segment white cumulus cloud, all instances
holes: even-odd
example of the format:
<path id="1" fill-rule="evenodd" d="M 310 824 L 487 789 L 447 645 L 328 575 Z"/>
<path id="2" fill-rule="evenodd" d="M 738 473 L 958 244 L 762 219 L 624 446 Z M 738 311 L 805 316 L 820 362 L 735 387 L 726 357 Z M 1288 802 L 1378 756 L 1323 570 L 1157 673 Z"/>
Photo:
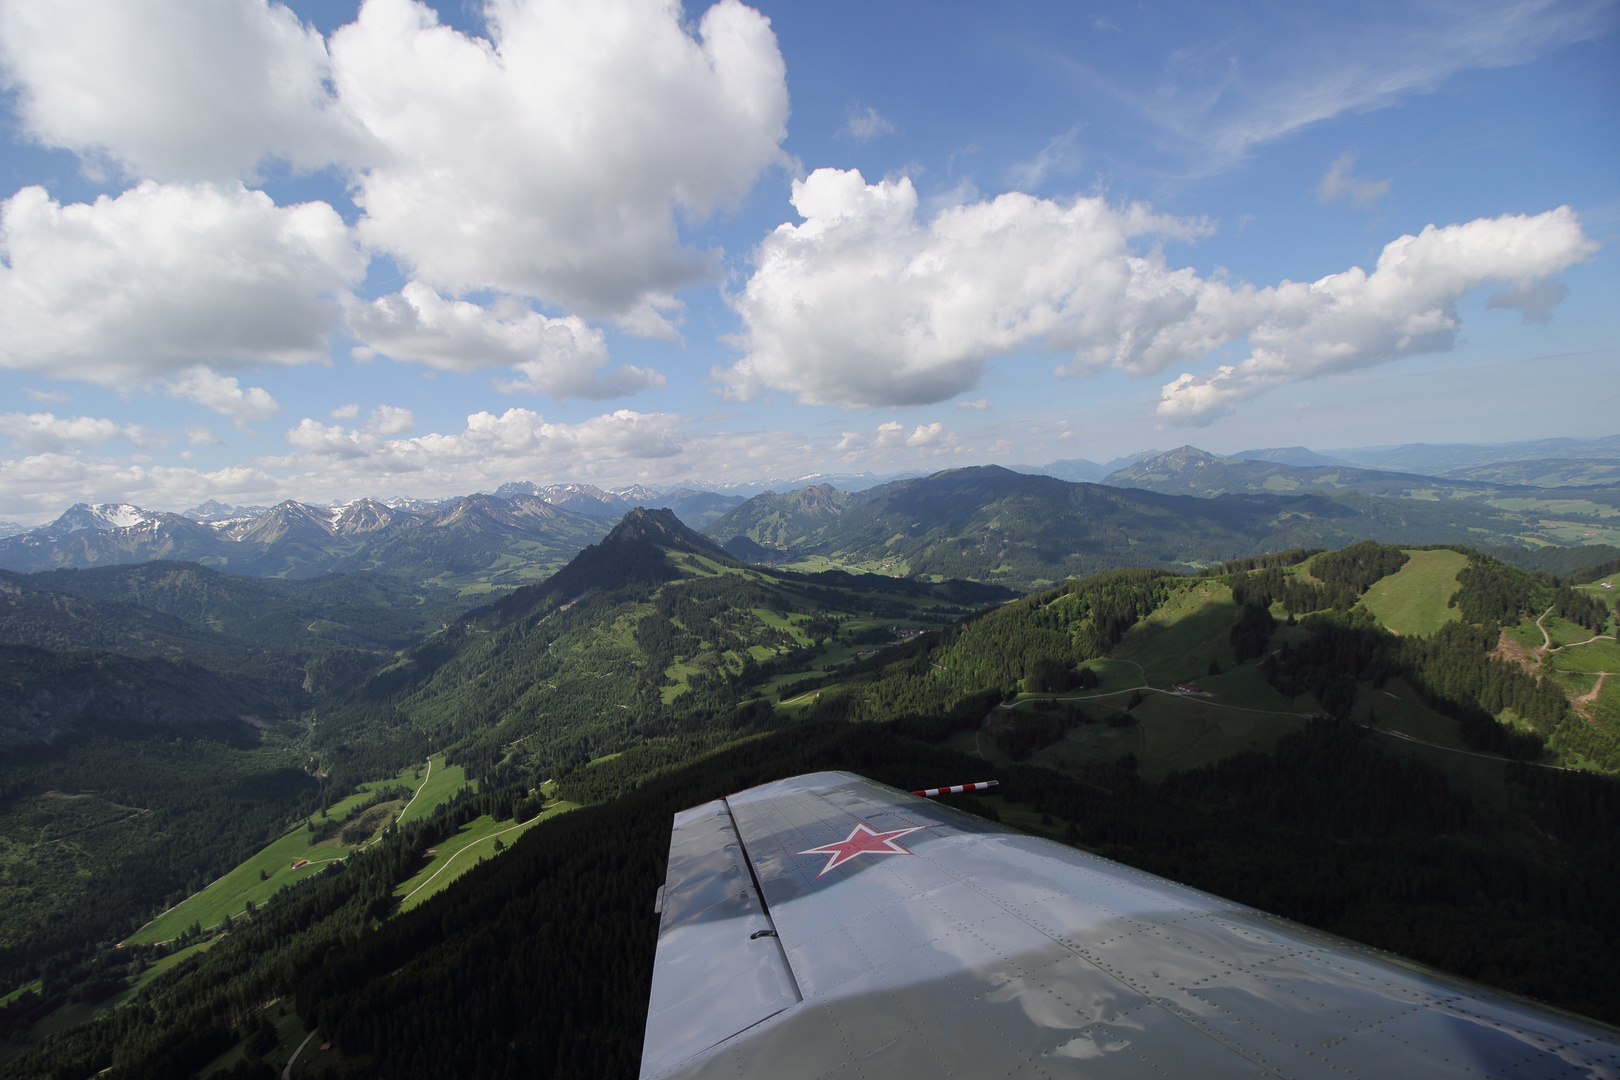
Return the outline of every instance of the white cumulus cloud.
<path id="1" fill-rule="evenodd" d="M 336 300 L 363 278 L 365 261 L 335 210 L 321 202 L 277 208 L 266 194 L 237 185 L 143 183 L 115 197 L 101 196 L 93 203 L 60 204 L 39 187 L 25 187 L 0 205 L 0 325 L 0 367 L 123 387 L 204 365 L 304 362 L 327 354 L 327 335 L 341 316 Z"/>
<path id="2" fill-rule="evenodd" d="M 207 367 L 199 366 L 191 369 L 169 384 L 168 389 L 171 396 L 191 401 L 220 414 L 231 417 L 240 424 L 267 419 L 280 411 L 280 406 L 267 391 L 259 387 L 242 388 L 237 378 L 218 374 Z"/>
<path id="3" fill-rule="evenodd" d="M 513 297 L 487 307 L 462 300 L 447 300 L 425 284 L 410 282 L 401 291 L 364 304 L 351 305 L 349 327 L 371 349 L 399 360 L 420 363 L 433 368 L 466 372 L 491 367 L 510 367 L 522 373 L 523 379 L 505 384 L 509 389 L 538 391 L 559 398 L 577 397 L 595 399 L 620 396 L 664 381 L 658 373 L 627 365 L 603 375 L 610 358 L 603 333 L 576 316 L 546 317 Z"/>
<path id="4" fill-rule="evenodd" d="M 1358 267 L 1308 283 L 1286 281 L 1275 287 L 1220 292 L 1218 302 L 1245 313 L 1249 357 L 1204 375 L 1185 373 L 1163 387 L 1156 415 L 1171 423 L 1202 425 L 1229 412 L 1235 404 L 1282 383 L 1367 367 L 1403 356 L 1451 349 L 1460 324 L 1454 305 L 1472 289 L 1491 282 L 1513 282 L 1514 286 L 1492 298 L 1496 306 L 1522 308 L 1527 318 L 1543 320 L 1564 291 L 1546 278 L 1594 255 L 1599 246 L 1585 235 L 1573 210 L 1563 207 L 1537 215 L 1512 215 L 1424 229 L 1418 236 L 1405 235 L 1385 246 L 1371 275 Z"/>
<path id="5" fill-rule="evenodd" d="M 0 413 L 0 433 L 11 437 L 13 448 L 29 451 L 64 451 L 73 449 L 100 446 L 120 437 L 139 443 L 148 442 L 147 432 L 135 425 L 121 425 L 110 419 L 83 416 L 61 417 L 46 413 Z"/>
<path id="6" fill-rule="evenodd" d="M 282 4 L 257 0 L 176 3 L 171 0 L 5 0 L 0 3 L 0 64 L 7 84 L 16 88 L 23 130 L 41 144 L 73 150 L 93 162 L 106 159 L 137 178 L 218 180 L 251 176 L 265 158 L 282 158 L 298 166 L 315 167 L 354 156 L 364 142 L 363 132 L 341 112 L 326 86 L 331 74 L 324 40 Z"/>
<path id="7" fill-rule="evenodd" d="M 416 279 L 453 296 L 482 288 L 529 296 L 590 316 L 626 315 L 648 294 L 664 294 L 711 274 L 711 256 L 682 246 L 677 231 L 677 213 L 700 216 L 747 191 L 763 169 L 780 160 L 788 107 L 784 64 L 766 18 L 733 0 L 723 0 L 706 11 L 691 34 L 677 0 L 493 0 L 484 7 L 490 39 L 471 38 L 439 23 L 432 9 L 410 0 L 367 0 L 356 22 L 333 33 L 330 43 L 335 84 L 343 106 L 385 150 L 356 176 L 356 200 L 366 210 L 359 228 L 369 244 L 409 266 Z"/>
<path id="8" fill-rule="evenodd" d="M 1112 363 L 1133 371 L 1155 370 L 1172 361 L 1201 355 L 1215 329 L 1198 310 L 1200 281 L 1190 270 L 1170 271 L 1159 256 L 1133 254 L 1131 240 L 1146 234 L 1196 236 L 1203 227 L 1152 213 L 1138 205 L 1115 208 L 1099 197 L 1060 203 L 1015 192 L 947 208 L 927 223 L 918 219 L 918 195 L 907 177 L 868 185 L 857 171 L 821 169 L 793 185 L 793 204 L 806 221 L 781 225 L 759 245 L 753 277 L 731 302 L 746 323 L 743 359 L 717 375 L 735 397 L 750 397 L 767 388 L 791 391 L 806 403 L 852 406 L 930 404 L 975 387 L 989 358 L 1030 347 L 1070 352 L 1084 367 Z"/>
<path id="9" fill-rule="evenodd" d="M 581 468 L 605 461 L 669 457 L 681 452 L 681 418 L 670 414 L 646 414 L 622 409 L 574 423 L 552 422 L 530 409 L 512 408 L 499 415 L 485 411 L 469 415 L 465 431 L 429 434 L 405 439 L 389 437 L 387 406 L 372 414 L 372 423 L 362 428 L 346 428 L 305 418 L 285 434 L 290 444 L 314 458 L 352 462 L 346 469 L 373 475 L 423 472 L 469 466 L 482 469 L 523 467 L 550 472 L 562 463 Z"/>
<path id="10" fill-rule="evenodd" d="M 728 394 L 745 399 L 768 389 L 793 392 L 802 402 L 850 407 L 936 403 L 977 386 L 988 359 L 1033 348 L 1070 355 L 1057 374 L 1080 376 L 1111 365 L 1139 378 L 1203 359 L 1220 347 L 1247 340 L 1250 357 L 1205 375 L 1186 374 L 1164 388 L 1158 416 L 1173 423 L 1203 423 L 1233 403 L 1288 379 L 1309 378 L 1451 347 L 1458 327 L 1455 303 L 1472 289 L 1492 281 L 1511 285 L 1491 303 L 1522 309 L 1530 320 L 1544 318 L 1563 288 L 1545 280 L 1597 251 L 1570 208 L 1430 228 L 1390 243 L 1371 276 L 1357 267 L 1310 284 L 1287 281 L 1262 288 L 1172 267 L 1159 249 L 1138 250 L 1137 241 L 1152 236 L 1197 237 L 1205 227 L 1092 197 L 1060 202 L 1015 193 L 949 207 L 927 222 L 919 220 L 917 193 L 906 178 L 868 185 L 858 172 L 821 169 L 794 185 L 793 202 L 805 221 L 781 225 L 758 247 L 755 273 L 731 302 L 745 322 L 742 360 L 714 373 Z"/>
<path id="11" fill-rule="evenodd" d="M 487 0 L 482 38 L 441 25 L 432 7 L 414 0 L 363 0 L 356 19 L 327 38 L 271 0 L 68 0 L 0 0 L 0 81 L 13 92 L 22 130 L 36 142 L 77 152 L 87 171 L 143 179 L 138 188 L 88 206 L 58 206 L 40 189 L 23 189 L 6 204 L 6 267 L 0 267 L 0 317 L 8 328 L 0 365 L 119 385 L 188 368 L 306 360 L 324 353 L 335 306 L 362 280 L 369 257 L 387 253 L 439 303 L 438 322 L 423 317 L 428 301 L 402 295 L 359 318 L 400 358 L 461 371 L 494 363 L 482 357 L 520 352 L 512 387 L 568 397 L 610 397 L 659 383 L 657 373 L 627 366 L 608 373 L 601 335 L 575 318 L 614 319 L 630 333 L 676 340 L 682 304 L 673 291 L 716 274 L 720 253 L 686 245 L 678 228 L 741 198 L 782 155 L 788 109 L 785 66 L 768 18 L 734 0 L 720 0 L 691 23 L 679 0 Z M 262 193 L 241 187 L 278 159 L 304 171 L 333 167 L 346 177 L 362 215 L 351 230 L 326 203 L 278 208 Z M 474 292 L 516 299 L 473 314 L 445 306 Z M 516 310 L 529 300 L 563 309 L 570 319 L 527 318 Z"/>

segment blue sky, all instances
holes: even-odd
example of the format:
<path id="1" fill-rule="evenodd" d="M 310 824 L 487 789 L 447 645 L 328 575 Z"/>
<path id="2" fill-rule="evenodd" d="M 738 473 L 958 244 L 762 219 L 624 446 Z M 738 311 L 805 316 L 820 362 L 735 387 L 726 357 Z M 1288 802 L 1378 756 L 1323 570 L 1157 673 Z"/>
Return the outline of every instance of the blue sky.
<path id="1" fill-rule="evenodd" d="M 0 291 L 0 517 L 40 521 L 81 499 L 180 509 L 210 497 L 233 503 L 459 494 L 516 479 L 665 484 L 1093 458 L 1191 442 L 1209 449 L 1594 436 L 1616 431 L 1620 88 L 1615 4 L 736 4 L 675 6 L 644 0 L 439 5 L 219 1 L 205 10 L 166 0 L 76 0 L 47 6 L 0 2 L 5 250 Z"/>

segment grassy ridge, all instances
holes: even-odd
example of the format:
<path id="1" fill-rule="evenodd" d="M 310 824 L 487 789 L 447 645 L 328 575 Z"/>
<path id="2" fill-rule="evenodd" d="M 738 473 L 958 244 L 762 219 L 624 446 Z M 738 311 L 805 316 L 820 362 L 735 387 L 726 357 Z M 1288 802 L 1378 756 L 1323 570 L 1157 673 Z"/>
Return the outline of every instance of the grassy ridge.
<path id="1" fill-rule="evenodd" d="M 1408 550 L 1409 561 L 1397 572 L 1373 584 L 1360 602 L 1387 627 L 1402 636 L 1431 634 L 1447 622 L 1459 620 L 1460 612 L 1449 603 L 1460 587 L 1456 576 L 1468 563 L 1467 556 L 1452 550 Z"/>

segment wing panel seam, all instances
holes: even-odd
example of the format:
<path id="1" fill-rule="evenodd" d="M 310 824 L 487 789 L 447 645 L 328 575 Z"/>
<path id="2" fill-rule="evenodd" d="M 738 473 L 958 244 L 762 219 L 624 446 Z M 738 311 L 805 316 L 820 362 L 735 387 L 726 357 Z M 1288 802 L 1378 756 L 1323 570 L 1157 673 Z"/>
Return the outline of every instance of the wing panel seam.
<path id="1" fill-rule="evenodd" d="M 728 799 L 722 799 L 733 834 L 737 839 L 738 847 L 763 915 L 771 928 L 771 935 L 792 986 L 797 1002 L 802 1003 L 804 998 L 801 986 L 781 940 L 746 844 L 737 825 L 735 816 Z"/>

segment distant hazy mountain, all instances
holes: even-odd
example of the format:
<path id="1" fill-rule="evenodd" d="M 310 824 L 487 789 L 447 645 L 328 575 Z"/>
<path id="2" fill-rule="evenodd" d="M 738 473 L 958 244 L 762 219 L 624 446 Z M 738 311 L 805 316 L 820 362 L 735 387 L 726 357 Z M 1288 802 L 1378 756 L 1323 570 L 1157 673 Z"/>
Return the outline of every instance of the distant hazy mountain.
<path id="1" fill-rule="evenodd" d="M 568 511 L 529 494 L 506 498 L 475 494 L 423 509 L 400 509 L 368 498 L 340 507 L 316 507 L 289 501 L 250 516 L 229 515 L 208 521 L 121 504 L 75 505 L 53 523 L 0 540 L 0 568 L 28 572 L 60 568 L 117 565 L 168 559 L 188 561 L 247 576 L 305 578 L 336 571 L 373 570 L 405 579 L 446 585 L 519 584 L 546 576 L 608 530 L 608 521 Z"/>
<path id="2" fill-rule="evenodd" d="M 529 495 L 576 513 L 597 517 L 606 517 L 617 520 L 635 504 L 635 494 L 643 492 L 656 499 L 658 493 L 639 487 L 622 491 L 611 491 L 587 484 L 565 483 L 546 485 L 537 485 L 529 481 L 517 481 L 501 485 L 494 493 L 497 498 L 510 499 L 518 495 Z"/>
<path id="3" fill-rule="evenodd" d="M 1620 435 L 1589 439 L 1560 438 L 1485 445 L 1471 444 L 1411 444 L 1333 449 L 1324 452 L 1336 458 L 1371 467 L 1437 475 L 1508 461 L 1529 461 L 1541 459 L 1583 459 L 1620 460 Z"/>
<path id="4" fill-rule="evenodd" d="M 1102 463 L 1079 458 L 1058 460 L 1042 466 L 1018 465 L 1008 466 L 1012 471 L 1030 475 L 1044 475 L 1074 482 L 1102 482 L 1107 475 L 1144 458 L 1159 454 L 1159 450 L 1143 450 Z"/>
<path id="5" fill-rule="evenodd" d="M 855 474 L 835 474 L 813 473 L 790 477 L 768 477 L 744 482 L 710 483 L 694 480 L 681 481 L 679 487 L 683 489 L 701 490 L 745 499 L 769 492 L 784 492 L 795 491 L 807 486 L 829 485 L 842 491 L 857 492 L 897 480 L 917 477 L 924 474 L 909 470 L 890 474 L 859 473 Z"/>
<path id="6" fill-rule="evenodd" d="M 1523 522 L 1491 507 L 1372 497 L 1351 490 L 1329 498 L 1316 494 L 1234 494 L 1204 498 L 1063 481 L 990 466 L 946 471 L 927 478 L 899 481 L 860 493 L 841 492 L 823 485 L 791 493 L 755 497 L 704 530 L 723 544 L 741 536 L 786 562 L 820 556 L 836 564 L 922 577 L 971 579 L 1024 587 L 1123 566 L 1186 568 L 1295 545 L 1333 547 L 1368 537 L 1417 543 L 1506 535 Z M 1223 459 L 1257 468 L 1289 468 Z"/>
<path id="7" fill-rule="evenodd" d="M 530 495 L 579 514 L 617 520 L 634 507 L 671 509 L 681 521 L 693 528 L 701 528 L 744 501 L 744 496 L 685 487 L 665 493 L 640 485 L 606 491 L 593 485 L 568 483 L 540 486 L 527 480 L 502 484 L 495 492 L 496 497 L 509 499 L 519 494 Z"/>
<path id="8" fill-rule="evenodd" d="M 28 530 L 28 526 L 7 520 L 0 520 L 0 538 L 17 534 Z"/>
<path id="9" fill-rule="evenodd" d="M 776 558 L 787 557 L 801 546 L 806 538 L 817 534 L 837 521 L 845 511 L 857 503 L 858 495 L 834 488 L 831 484 L 819 484 L 783 494 L 768 492 L 749 499 L 704 530 L 729 548 L 760 562 L 764 551 Z M 733 544 L 739 538 L 749 541 L 753 546 Z"/>
<path id="10" fill-rule="evenodd" d="M 1502 493 L 1503 486 L 1465 480 L 1450 480 L 1408 473 L 1365 469 L 1341 464 L 1301 466 L 1244 457 L 1221 457 L 1189 445 L 1132 464 L 1110 475 L 1104 482 L 1111 486 L 1208 497 L 1226 494 L 1287 494 L 1308 492 L 1329 495 L 1345 491 L 1356 491 L 1383 496 L 1436 499 L 1485 498 Z"/>
<path id="11" fill-rule="evenodd" d="M 691 528 L 700 530 L 745 501 L 744 496 L 687 488 L 683 488 L 650 500 L 644 504 L 649 508 L 668 508 L 685 524 Z"/>
<path id="12" fill-rule="evenodd" d="M 1604 487 L 1620 484 L 1620 455 L 1606 459 L 1560 458 L 1496 462 L 1484 465 L 1448 470 L 1445 476 L 1506 485 L 1517 484 L 1543 488 Z"/>
<path id="13" fill-rule="evenodd" d="M 1328 457 L 1302 446 L 1280 448 L 1254 449 L 1237 452 L 1231 456 L 1237 458 L 1272 462 L 1300 467 L 1343 465 L 1349 462 Z"/>
<path id="14" fill-rule="evenodd" d="M 268 507 L 254 505 L 234 506 L 211 499 L 191 509 L 182 512 L 182 516 L 198 521 L 213 522 L 235 519 L 255 517 L 268 511 Z"/>

